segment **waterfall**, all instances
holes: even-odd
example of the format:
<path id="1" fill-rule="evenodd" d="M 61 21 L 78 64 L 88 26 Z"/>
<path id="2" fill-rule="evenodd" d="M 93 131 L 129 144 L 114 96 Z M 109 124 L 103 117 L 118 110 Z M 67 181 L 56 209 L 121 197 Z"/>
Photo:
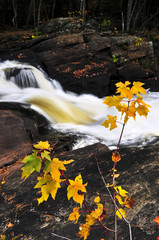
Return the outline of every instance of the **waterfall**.
<path id="1" fill-rule="evenodd" d="M 82 140 L 76 144 L 75 148 L 82 147 L 99 141 L 111 147 L 115 146 L 117 144 L 121 129 L 120 124 L 116 130 L 110 131 L 109 129 L 105 129 L 101 124 L 105 120 L 107 115 L 113 115 L 117 114 L 115 109 L 107 109 L 106 105 L 102 103 L 104 100 L 89 94 L 78 95 L 70 92 L 65 92 L 57 81 L 49 78 L 45 72 L 30 65 L 13 61 L 6 61 L 1 63 L 0 64 L 0 101 L 29 103 L 33 109 L 39 112 L 50 120 L 50 126 L 61 131 L 73 132 L 83 136 Z M 144 96 L 144 101 L 152 107 L 148 116 L 147 119 L 143 117 L 137 117 L 136 122 L 133 119 L 129 120 L 126 126 L 122 140 L 122 144 L 127 145 L 133 145 L 142 146 L 154 141 L 159 137 L 158 115 L 159 113 L 159 93 L 155 92 L 148 92 L 148 94 Z"/>

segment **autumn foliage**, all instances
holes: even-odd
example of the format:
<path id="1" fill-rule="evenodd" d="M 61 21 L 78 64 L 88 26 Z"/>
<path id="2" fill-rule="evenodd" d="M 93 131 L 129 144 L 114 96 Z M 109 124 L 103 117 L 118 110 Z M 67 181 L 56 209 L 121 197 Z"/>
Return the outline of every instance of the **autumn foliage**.
<path id="1" fill-rule="evenodd" d="M 77 224 L 82 214 L 82 217 L 85 212 L 85 222 L 80 224 L 79 231 L 76 235 L 86 240 L 90 234 L 92 226 L 97 223 L 100 227 L 106 231 L 111 231 L 117 234 L 117 229 L 109 229 L 102 221 L 107 217 L 107 212 L 103 203 L 106 200 L 98 196 L 94 198 L 94 210 L 90 209 L 86 203 L 85 198 L 87 183 L 83 183 L 82 175 L 80 174 L 73 179 L 68 179 L 65 175 L 67 165 L 72 163 L 75 160 L 62 161 L 57 158 L 52 157 L 54 153 L 53 149 L 54 147 L 49 145 L 48 141 L 44 142 L 40 142 L 34 145 L 34 149 L 31 155 L 26 157 L 21 161 L 25 164 L 22 170 L 22 178 L 27 178 L 35 171 L 42 174 L 37 179 L 37 183 L 34 188 L 39 188 L 41 192 L 41 197 L 37 199 L 39 204 L 48 200 L 49 195 L 55 200 L 57 192 L 61 187 L 61 184 L 66 184 L 67 197 L 69 201 L 71 198 L 79 206 L 74 207 L 67 219 Z M 108 115 L 106 121 L 101 125 L 112 130 L 117 127 L 118 124 L 122 124 L 122 129 L 117 148 L 112 153 L 113 168 L 111 169 L 112 175 L 112 183 L 107 183 L 106 187 L 110 195 L 112 192 L 112 197 L 114 208 L 113 210 L 116 218 L 116 216 L 121 219 L 126 219 L 126 208 L 132 209 L 136 202 L 128 194 L 128 192 L 120 186 L 116 185 L 116 180 L 120 175 L 118 174 L 116 169 L 117 163 L 121 161 L 121 156 L 119 152 L 119 147 L 124 129 L 126 124 L 130 118 L 136 119 L 136 115 L 147 117 L 150 106 L 143 101 L 141 94 L 147 94 L 141 82 L 133 82 L 132 87 L 130 82 L 126 81 L 125 83 L 120 82 L 116 84 L 117 88 L 116 95 L 107 97 L 104 101 L 108 108 L 115 107 L 121 114 L 120 119 L 115 116 Z M 99 169 L 102 178 L 104 179 L 104 177 Z M 154 221 L 158 222 L 158 217 Z M 86 211 L 81 210 L 84 207 Z"/>

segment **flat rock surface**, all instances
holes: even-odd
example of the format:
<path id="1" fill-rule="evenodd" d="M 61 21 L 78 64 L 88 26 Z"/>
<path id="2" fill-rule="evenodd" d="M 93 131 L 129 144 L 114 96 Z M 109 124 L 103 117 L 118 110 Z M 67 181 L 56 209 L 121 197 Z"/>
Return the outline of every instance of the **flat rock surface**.
<path id="1" fill-rule="evenodd" d="M 2 180 L 1 185 L 0 210 L 0 232 L 6 235 L 7 239 L 11 239 L 11 236 L 16 236 L 18 240 L 30 239 L 34 240 L 55 239 L 53 240 L 64 239 L 75 240 L 79 239 L 76 234 L 79 230 L 79 225 L 68 221 L 68 215 L 72 212 L 72 208 L 76 206 L 72 200 L 68 201 L 66 195 L 66 186 L 64 183 L 59 190 L 55 200 L 50 197 L 48 201 L 43 203 L 38 206 L 36 198 L 40 196 L 40 192 L 34 188 L 37 181 L 37 173 L 33 174 L 25 180 L 21 178 L 21 168 L 23 165 L 18 161 L 16 164 L 8 166 L 5 170 L 1 169 L 0 175 Z M 152 240 L 156 239 L 158 235 L 157 230 L 157 224 L 152 221 L 158 214 L 159 204 L 158 199 L 159 193 L 158 189 L 159 181 L 159 158 L 158 151 L 159 145 L 142 148 L 131 148 L 121 149 L 120 152 L 122 159 L 117 165 L 118 172 L 120 176 L 117 180 L 117 184 L 121 186 L 128 191 L 130 196 L 137 202 L 132 210 L 127 209 L 127 219 L 130 220 L 133 216 L 137 215 L 132 222 L 132 231 L 134 240 Z M 113 164 L 111 160 L 111 151 L 104 145 L 99 143 L 84 148 L 73 151 L 64 152 L 58 155 L 60 160 L 74 159 L 75 161 L 67 167 L 67 171 L 65 174 L 69 179 L 73 179 L 81 172 L 84 183 L 88 182 L 86 200 L 89 207 L 93 210 L 93 200 L 95 196 L 99 195 L 103 196 L 106 207 L 107 216 L 103 221 L 106 226 L 112 229 L 114 228 L 114 218 L 110 209 L 111 204 L 111 200 L 100 176 L 93 153 L 95 153 L 97 159 L 101 170 L 107 182 L 111 184 L 112 180 L 110 170 Z M 118 240 L 129 239 L 129 233 L 128 226 L 123 220 L 118 220 Z M 91 234 L 87 239 L 100 239 L 105 237 L 105 230 L 97 227 L 91 230 Z M 114 234 L 108 231 L 107 236 L 108 240 L 114 240 Z M 80 220 L 81 224 L 85 222 L 83 216 Z M 150 202 L 145 206 L 148 201 Z"/>
<path id="2" fill-rule="evenodd" d="M 10 164 L 14 162 L 18 159 L 24 156 L 32 151 L 32 145 L 27 132 L 26 133 L 25 125 L 23 119 L 16 115 L 15 113 L 8 110 L 0 110 L 0 161 L 0 167 Z"/>

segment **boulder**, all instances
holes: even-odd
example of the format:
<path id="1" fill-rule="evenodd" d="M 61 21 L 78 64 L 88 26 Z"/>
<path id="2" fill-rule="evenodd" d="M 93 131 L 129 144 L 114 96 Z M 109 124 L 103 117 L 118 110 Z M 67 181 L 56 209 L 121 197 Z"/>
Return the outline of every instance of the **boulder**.
<path id="1" fill-rule="evenodd" d="M 25 125 L 23 120 L 14 113 L 8 110 L 0 110 L 1 117 L 0 120 L 0 150 L 1 154 L 0 161 L 0 165 L 1 169 L 2 167 L 15 162 L 18 158 L 19 159 L 32 151 L 32 145 L 31 140 L 29 137 L 29 131 L 28 134 L 26 128 L 25 130 Z"/>
<path id="2" fill-rule="evenodd" d="M 19 41 L 19 44 L 14 42 L 7 44 L 0 45 L 0 52 L 2 60 L 7 59 L 13 60 L 17 59 L 20 61 L 29 62 L 35 66 L 40 65 L 51 78 L 58 80 L 66 91 L 71 91 L 79 94 L 86 93 L 97 95 L 99 97 L 103 97 L 114 93 L 115 86 L 114 84 L 118 81 L 132 80 L 139 81 L 144 81 L 146 87 L 156 91 L 159 91 L 158 76 L 159 70 L 156 56 L 154 54 L 154 47 L 152 42 L 146 40 L 146 38 L 142 38 L 132 35 L 123 34 L 123 35 L 112 33 L 109 35 L 104 35 L 95 28 L 88 28 L 83 25 L 84 28 L 77 32 L 66 28 L 68 24 L 73 24 L 77 25 L 78 20 L 73 18 L 61 18 L 59 19 L 55 19 L 41 25 L 41 28 L 45 29 L 45 26 L 51 26 L 48 34 L 42 34 L 38 37 L 36 39 Z M 62 29 L 65 25 L 65 30 Z"/>
<path id="3" fill-rule="evenodd" d="M 4 172 L 1 171 L 0 175 L 3 180 L 1 187 L 1 191 L 2 195 L 0 199 L 0 232 L 6 235 L 6 239 L 11 239 L 12 234 L 20 240 L 25 239 L 40 240 L 62 238 L 78 240 L 79 239 L 76 234 L 79 230 L 79 224 L 68 221 L 68 215 L 72 212 L 72 208 L 76 206 L 72 200 L 68 201 L 66 195 L 66 187 L 64 183 L 59 190 L 55 200 L 50 197 L 47 202 L 42 203 L 38 206 L 36 198 L 40 197 L 40 193 L 34 187 L 37 181 L 37 174 L 32 174 L 28 179 L 21 179 L 21 169 L 24 164 L 16 162 L 18 164 L 8 166 Z M 159 195 L 158 186 L 159 182 L 158 175 L 158 161 L 159 163 L 158 149 L 159 145 L 145 147 L 144 149 L 134 148 L 124 148 L 119 151 L 123 159 L 118 163 L 116 168 L 120 176 L 116 180 L 117 185 L 122 186 L 136 202 L 134 209 L 127 209 L 127 214 L 126 218 L 129 220 L 133 218 L 132 224 L 132 232 L 134 240 L 142 239 L 147 240 L 155 240 L 158 236 L 157 227 L 157 223 L 152 221 L 158 214 L 158 193 Z M 113 164 L 111 160 L 111 151 L 104 145 L 98 143 L 84 148 L 72 151 L 67 151 L 55 156 L 61 160 L 75 159 L 73 163 L 67 166 L 67 172 L 64 174 L 70 179 L 74 179 L 80 172 L 83 178 L 83 182 L 88 184 L 86 188 L 87 192 L 86 202 L 90 209 L 94 209 L 93 201 L 96 196 L 100 195 L 103 203 L 106 208 L 107 216 L 101 221 L 109 228 L 114 229 L 114 221 L 113 212 L 109 209 L 113 208 L 110 197 L 105 187 L 97 167 L 96 159 L 97 159 L 102 173 L 105 178 L 106 182 L 111 184 L 112 180 L 110 169 L 112 169 Z M 118 240 L 129 239 L 129 229 L 127 224 L 123 220 L 118 220 Z M 95 229 L 91 229 L 89 239 L 100 239 L 105 237 L 105 229 L 98 228 L 99 224 L 95 223 Z M 114 240 L 114 234 L 108 230 L 107 235 L 108 240 Z M 85 219 L 81 216 L 78 222 L 84 223 Z M 94 157 L 93 152 L 97 158 Z M 82 216 L 85 214 L 81 213 Z"/>

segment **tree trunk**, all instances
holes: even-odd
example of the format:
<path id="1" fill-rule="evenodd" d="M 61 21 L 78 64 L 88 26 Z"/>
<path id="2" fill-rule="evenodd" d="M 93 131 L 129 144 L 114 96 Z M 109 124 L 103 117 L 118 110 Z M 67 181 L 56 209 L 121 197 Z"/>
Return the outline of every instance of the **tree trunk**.
<path id="1" fill-rule="evenodd" d="M 55 14 L 55 10 L 56 0 L 53 0 L 52 11 L 52 18 L 54 18 Z"/>
<path id="2" fill-rule="evenodd" d="M 146 2 L 146 0 L 143 0 L 139 6 L 133 21 L 133 25 L 132 30 L 134 33 L 135 29 L 136 23 L 138 19 L 139 15 L 142 10 L 143 7 Z"/>
<path id="3" fill-rule="evenodd" d="M 122 10 L 121 14 L 122 24 L 122 33 L 124 33 L 125 28 L 124 19 L 124 15 Z"/>
<path id="4" fill-rule="evenodd" d="M 17 27 L 17 1 L 16 0 L 12 0 L 13 8 L 14 13 L 14 17 L 12 19 L 13 25 L 16 29 Z"/>
<path id="5" fill-rule="evenodd" d="M 33 10 L 32 8 L 33 12 L 33 16 L 34 22 L 34 27 L 36 27 L 36 22 L 35 9 L 35 0 L 33 0 Z"/>
<path id="6" fill-rule="evenodd" d="M 37 18 L 37 28 L 39 26 L 40 16 L 41 6 L 42 0 L 40 0 L 38 7 Z"/>
<path id="7" fill-rule="evenodd" d="M 131 19 L 132 15 L 131 12 L 132 14 L 132 5 L 134 0 L 128 0 L 127 11 L 127 18 L 126 31 L 129 32 L 130 28 Z"/>
<path id="8" fill-rule="evenodd" d="M 28 10 L 28 14 L 26 22 L 26 27 L 28 27 L 31 15 L 33 6 L 33 1 L 35 0 L 31 0 L 29 6 Z"/>

